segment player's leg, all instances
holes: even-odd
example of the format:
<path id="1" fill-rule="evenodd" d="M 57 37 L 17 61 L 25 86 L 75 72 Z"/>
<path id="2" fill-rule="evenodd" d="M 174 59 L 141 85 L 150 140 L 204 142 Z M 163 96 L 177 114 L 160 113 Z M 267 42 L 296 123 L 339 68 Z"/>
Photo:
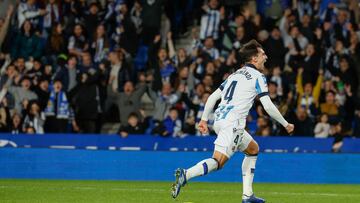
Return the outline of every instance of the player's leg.
<path id="1" fill-rule="evenodd" d="M 211 172 L 222 168 L 228 160 L 229 158 L 222 152 L 216 150 L 217 148 L 216 146 L 212 157 L 201 161 L 192 167 L 186 170 L 186 181 L 187 181 L 195 177 L 205 175 Z"/>
<path id="2" fill-rule="evenodd" d="M 172 187 L 172 194 L 173 198 L 177 197 L 180 191 L 181 187 L 185 186 L 186 183 L 191 179 L 200 176 L 207 175 L 207 174 L 220 169 L 224 166 L 228 159 L 229 159 L 228 156 L 219 151 L 216 151 L 217 147 L 216 146 L 212 157 L 201 161 L 196 164 L 188 169 L 182 169 L 180 168 L 175 171 L 175 182 Z"/>
<path id="3" fill-rule="evenodd" d="M 258 198 L 254 196 L 253 189 L 252 187 L 255 169 L 257 158 L 257 156 L 259 152 L 259 147 L 255 140 L 253 140 L 251 136 L 245 131 L 244 132 L 244 136 L 243 140 L 245 143 L 248 142 L 247 146 L 243 151 L 245 155 L 242 165 L 243 187 L 243 203 L 261 203 L 266 201 L 264 199 Z"/>

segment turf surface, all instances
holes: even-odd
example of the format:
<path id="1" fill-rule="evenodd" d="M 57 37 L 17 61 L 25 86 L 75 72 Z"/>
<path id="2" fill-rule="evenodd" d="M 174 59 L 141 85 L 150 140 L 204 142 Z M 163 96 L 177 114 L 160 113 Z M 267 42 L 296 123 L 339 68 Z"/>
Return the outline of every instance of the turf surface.
<path id="1" fill-rule="evenodd" d="M 192 182 L 183 189 L 179 197 L 174 201 L 170 196 L 170 182 L 151 182 L 107 181 L 75 181 L 53 180 L 0 180 L 0 202 L 97 202 L 150 203 L 216 203 L 237 203 L 241 202 L 241 183 L 206 183 Z M 291 184 L 255 184 L 255 190 L 257 195 L 264 198 L 270 203 L 336 203 L 340 202 L 355 203 L 360 202 L 360 185 L 313 185 Z"/>

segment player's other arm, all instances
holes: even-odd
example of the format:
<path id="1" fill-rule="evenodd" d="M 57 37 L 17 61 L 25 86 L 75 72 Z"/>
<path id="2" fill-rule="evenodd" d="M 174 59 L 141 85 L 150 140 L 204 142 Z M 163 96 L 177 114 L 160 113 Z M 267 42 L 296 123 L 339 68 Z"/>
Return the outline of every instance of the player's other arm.
<path id="1" fill-rule="evenodd" d="M 294 125 L 290 123 L 287 122 L 276 107 L 273 103 L 268 95 L 265 95 L 259 98 L 265 110 L 269 115 L 283 126 L 284 126 L 288 133 L 290 134 L 292 133 L 294 129 Z"/>
<path id="2" fill-rule="evenodd" d="M 272 102 L 269 96 L 268 95 L 268 90 L 266 78 L 264 75 L 262 75 L 256 79 L 255 86 L 256 91 L 265 110 L 270 116 L 286 128 L 287 132 L 290 134 L 292 133 L 294 129 L 294 125 L 293 124 L 289 124 L 283 117 L 276 107 Z"/>
<path id="3" fill-rule="evenodd" d="M 210 95 L 205 105 L 204 110 L 202 115 L 201 120 L 199 123 L 198 128 L 199 126 L 199 130 L 202 134 L 206 134 L 208 131 L 207 123 L 208 119 L 208 117 L 210 113 L 213 109 L 216 103 L 221 97 L 221 90 L 219 87 L 217 90 Z"/>

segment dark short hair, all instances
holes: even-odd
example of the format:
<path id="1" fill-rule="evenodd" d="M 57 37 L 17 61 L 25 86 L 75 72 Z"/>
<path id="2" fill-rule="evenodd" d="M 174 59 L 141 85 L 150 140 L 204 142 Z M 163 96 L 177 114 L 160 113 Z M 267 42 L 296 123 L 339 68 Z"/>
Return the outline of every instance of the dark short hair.
<path id="1" fill-rule="evenodd" d="M 136 112 L 132 112 L 128 115 L 128 119 L 132 118 L 133 117 L 137 119 L 139 119 L 139 117 L 137 113 Z"/>
<path id="2" fill-rule="evenodd" d="M 237 59 L 241 61 L 239 62 L 242 64 L 250 62 L 252 57 L 256 56 L 259 53 L 258 48 L 262 48 L 261 44 L 260 44 L 255 40 L 253 39 L 248 42 L 241 47 L 238 53 Z"/>

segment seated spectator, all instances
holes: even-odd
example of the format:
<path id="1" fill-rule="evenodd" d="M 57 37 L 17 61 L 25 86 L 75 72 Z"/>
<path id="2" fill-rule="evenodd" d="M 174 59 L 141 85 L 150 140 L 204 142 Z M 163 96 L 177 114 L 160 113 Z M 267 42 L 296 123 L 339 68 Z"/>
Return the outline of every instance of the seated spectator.
<path id="1" fill-rule="evenodd" d="M 161 136 L 167 137 L 169 136 L 173 137 L 182 136 L 183 134 L 181 130 L 182 128 L 182 124 L 179 118 L 178 117 L 178 112 L 176 108 L 171 108 L 169 111 L 169 113 L 166 118 L 162 121 L 160 125 L 159 125 L 153 129 L 152 134 L 158 134 Z"/>
<path id="2" fill-rule="evenodd" d="M 204 45 L 202 51 L 207 54 L 209 55 L 207 56 L 209 56 L 211 60 L 215 60 L 219 59 L 220 55 L 219 50 L 215 47 L 214 43 L 214 39 L 211 37 L 207 37 L 204 42 Z"/>
<path id="3" fill-rule="evenodd" d="M 71 54 L 76 56 L 79 58 L 81 57 L 83 53 L 87 51 L 89 47 L 87 39 L 84 33 L 84 29 L 82 25 L 78 24 L 74 27 L 73 31 L 73 35 L 71 36 L 70 37 L 68 42 L 68 46 L 67 46 L 69 54 Z"/>
<path id="4" fill-rule="evenodd" d="M 127 123 L 126 125 L 122 125 L 119 130 L 118 133 L 119 134 L 124 138 L 128 136 L 130 134 L 144 134 L 146 129 L 144 123 L 141 122 L 137 113 L 130 113 L 130 115 L 128 117 Z"/>
<path id="5" fill-rule="evenodd" d="M 35 58 L 37 59 L 41 57 L 42 55 L 43 50 L 40 39 L 34 32 L 34 30 L 30 21 L 26 20 L 23 24 L 20 33 L 17 34 L 14 42 L 12 46 L 12 50 L 11 55 L 14 58 L 22 57 L 26 59 L 27 60 L 31 58 Z"/>
<path id="6" fill-rule="evenodd" d="M 23 132 L 22 123 L 21 114 L 17 113 L 14 113 L 11 119 L 11 124 L 10 122 L 9 130 L 11 134 L 19 134 Z"/>
<path id="7" fill-rule="evenodd" d="M 65 33 L 63 31 L 63 26 L 59 23 L 57 24 L 55 24 L 52 29 L 50 35 L 47 40 L 45 48 L 46 52 L 46 56 L 48 57 L 48 61 L 51 65 L 55 65 L 56 58 L 61 54 L 67 53 L 67 42 L 65 37 Z"/>
<path id="8" fill-rule="evenodd" d="M 319 121 L 316 125 L 314 130 L 315 138 L 327 138 L 329 136 L 330 130 L 330 124 L 328 122 L 328 118 L 327 114 L 322 114 L 320 117 Z"/>
<path id="9" fill-rule="evenodd" d="M 28 128 L 33 128 L 34 131 L 35 129 L 34 133 L 39 134 L 44 134 L 44 130 L 45 116 L 44 112 L 41 111 L 39 106 L 37 102 L 35 101 L 30 101 L 28 105 L 27 113 L 24 120 L 23 125 L 23 131 L 27 133 L 29 132 Z"/>
<path id="10" fill-rule="evenodd" d="M 76 56 L 72 55 L 67 59 L 67 64 L 63 67 L 58 67 L 58 68 L 54 74 L 54 79 L 56 80 L 60 80 L 63 86 L 64 91 L 66 92 L 70 92 L 77 84 L 77 60 Z"/>
<path id="11" fill-rule="evenodd" d="M 110 46 L 110 44 L 106 34 L 105 26 L 103 25 L 99 25 L 98 27 L 97 25 L 96 31 L 93 35 L 93 39 L 91 44 L 90 47 L 90 51 L 91 53 L 94 57 L 94 61 L 95 63 L 99 63 L 103 61 L 106 57 L 108 53 Z"/>
<path id="12" fill-rule="evenodd" d="M 334 137 L 334 140 L 332 148 L 332 152 L 338 153 L 339 152 L 340 152 L 343 145 L 343 141 L 344 135 L 342 129 L 342 123 L 340 122 L 336 122 L 336 124 L 332 126 L 331 135 L 332 136 Z"/>
<path id="13" fill-rule="evenodd" d="M 295 123 L 293 124 L 297 127 L 296 128 L 294 131 L 293 135 L 298 136 L 313 136 L 313 129 L 314 129 L 312 120 L 309 118 L 305 108 L 301 106 L 298 106 L 296 110 L 296 114 L 295 118 L 293 118 L 291 123 Z"/>
<path id="14" fill-rule="evenodd" d="M 38 97 L 40 99 L 38 99 L 41 110 L 43 110 L 47 107 L 50 93 L 49 90 L 49 83 L 47 79 L 41 78 L 38 83 L 40 83 L 35 87 L 34 91 Z"/>
<path id="15" fill-rule="evenodd" d="M 63 133 L 67 132 L 67 126 L 69 122 L 71 115 L 71 108 L 65 92 L 62 89 L 62 84 L 60 80 L 54 82 L 53 87 L 50 88 L 50 95 L 48 99 L 47 105 L 44 111 L 46 116 L 45 129 L 46 132 L 55 133 Z"/>
<path id="16" fill-rule="evenodd" d="M 324 103 L 320 104 L 320 109 L 321 113 L 325 113 L 329 116 L 329 120 L 330 122 L 335 121 L 337 120 L 339 115 L 340 115 L 338 103 L 337 105 L 335 98 L 336 93 L 333 91 L 331 90 L 326 93 L 326 98 Z"/>
<path id="17" fill-rule="evenodd" d="M 8 105 L 8 101 L 7 98 L 3 98 L 1 102 L 0 113 L 0 132 L 8 132 L 11 125 L 11 117 Z"/>
<path id="18" fill-rule="evenodd" d="M 267 118 L 263 117 L 258 117 L 257 122 L 257 131 L 256 129 L 255 135 L 262 136 L 267 136 L 271 135 L 271 131 L 270 122 Z"/>

